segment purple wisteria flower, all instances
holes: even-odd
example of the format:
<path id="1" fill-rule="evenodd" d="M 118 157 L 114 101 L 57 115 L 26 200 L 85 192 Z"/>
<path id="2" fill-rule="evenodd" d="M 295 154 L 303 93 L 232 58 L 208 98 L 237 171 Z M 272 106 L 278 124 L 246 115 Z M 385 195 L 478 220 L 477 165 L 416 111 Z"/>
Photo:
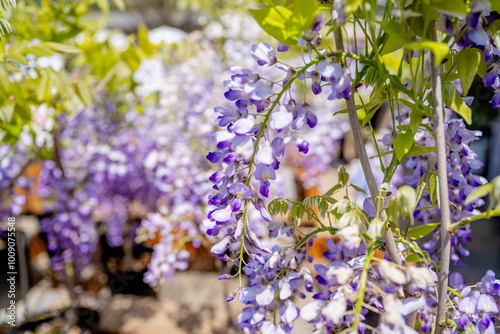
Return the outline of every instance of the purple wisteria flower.
<path id="1" fill-rule="evenodd" d="M 275 52 L 268 43 L 260 43 L 259 44 L 255 44 L 252 46 L 251 53 L 252 56 L 257 62 L 260 66 L 267 65 L 274 65 L 277 61 Z"/>

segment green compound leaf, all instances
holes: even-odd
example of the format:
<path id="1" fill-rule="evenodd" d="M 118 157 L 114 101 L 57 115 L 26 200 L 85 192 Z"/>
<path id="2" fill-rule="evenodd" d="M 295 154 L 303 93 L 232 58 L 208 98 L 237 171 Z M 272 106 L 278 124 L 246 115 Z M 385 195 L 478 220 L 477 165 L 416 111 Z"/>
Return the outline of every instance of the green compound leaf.
<path id="1" fill-rule="evenodd" d="M 440 225 L 440 223 L 431 223 L 433 224 L 428 224 L 410 228 L 408 232 L 407 236 L 414 240 L 420 239 L 421 238 L 427 235 Z"/>
<path id="2" fill-rule="evenodd" d="M 473 80 L 478 70 L 480 64 L 483 57 L 481 51 L 476 48 L 468 48 L 459 52 L 459 53 L 456 59 L 456 64 L 462 87 L 463 91 L 463 95 L 466 96 L 469 90 Z"/>

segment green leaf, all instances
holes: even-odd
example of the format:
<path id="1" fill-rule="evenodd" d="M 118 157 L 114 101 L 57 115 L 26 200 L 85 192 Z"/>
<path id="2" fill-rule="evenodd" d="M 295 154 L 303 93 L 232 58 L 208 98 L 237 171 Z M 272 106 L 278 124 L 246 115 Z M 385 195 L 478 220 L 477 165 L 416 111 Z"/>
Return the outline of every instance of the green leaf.
<path id="1" fill-rule="evenodd" d="M 10 8 L 16 8 L 16 1 L 14 0 L 1 0 L 0 3 L 1 9 L 6 10 L 8 10 Z"/>
<path id="2" fill-rule="evenodd" d="M 490 196 L 490 207 L 494 205 L 494 204 L 496 201 L 499 208 L 500 206 L 500 176 L 497 176 L 490 182 L 492 186 L 492 190 Z"/>
<path id="3" fill-rule="evenodd" d="M 487 73 L 487 69 L 484 57 L 481 57 L 477 72 L 477 73 L 481 78 L 485 76 Z"/>
<path id="4" fill-rule="evenodd" d="M 4 123 L 10 123 L 12 119 L 14 111 L 14 106 L 13 104 L 9 104 L 9 105 L 0 106 L 0 120 Z"/>
<path id="5" fill-rule="evenodd" d="M 399 99 L 400 102 L 406 106 L 412 109 L 415 109 L 417 107 L 416 104 L 413 103 L 404 99 Z"/>
<path id="6" fill-rule="evenodd" d="M 40 46 L 46 47 L 58 52 L 67 53 L 74 53 L 74 54 L 83 52 L 81 50 L 74 46 L 66 44 L 53 42 L 44 42 L 37 44 Z"/>
<path id="7" fill-rule="evenodd" d="M 414 253 L 411 254 L 407 256 L 405 261 L 407 262 L 405 263 L 411 262 L 415 262 L 413 263 L 419 262 L 421 261 L 421 257 Z"/>
<path id="8" fill-rule="evenodd" d="M 479 198 L 481 198 L 489 194 L 493 189 L 493 187 L 491 183 L 486 183 L 488 184 L 481 185 L 470 194 L 467 197 L 464 203 L 466 205 L 475 200 Z"/>
<path id="9" fill-rule="evenodd" d="M 383 21 L 379 21 L 377 22 L 381 27 L 390 37 L 389 39 L 396 39 L 398 40 L 407 41 L 407 36 L 405 27 L 400 23 L 396 21 L 392 20 L 387 20 Z"/>
<path id="10" fill-rule="evenodd" d="M 138 33 L 137 39 L 139 47 L 145 54 L 150 56 L 154 54 L 154 52 L 160 49 L 162 45 L 156 45 L 150 42 L 149 39 L 148 35 L 148 31 L 144 24 L 141 24 L 139 28 Z"/>
<path id="11" fill-rule="evenodd" d="M 338 168 L 338 172 L 339 182 L 342 186 L 346 186 L 347 183 L 349 178 L 349 175 L 344 167 L 345 166 L 340 165 Z"/>
<path id="12" fill-rule="evenodd" d="M 51 81 L 51 76 L 49 71 L 45 71 L 40 74 L 41 77 L 36 90 L 37 98 L 37 100 L 41 102 L 50 98 L 50 92 L 52 85 Z"/>
<path id="13" fill-rule="evenodd" d="M 439 10 L 443 11 L 448 14 L 454 14 L 452 13 L 458 14 L 459 18 L 464 18 L 467 14 L 466 8 L 465 4 L 463 0 L 432 0 L 431 2 L 433 6 Z"/>
<path id="14" fill-rule="evenodd" d="M 449 82 L 454 81 L 460 78 L 460 76 L 455 72 L 443 72 L 441 73 L 442 81 L 445 82 Z"/>
<path id="15" fill-rule="evenodd" d="M 284 44 L 290 45 L 295 43 L 298 39 L 290 39 L 290 40 L 285 37 L 286 33 L 286 25 L 288 20 L 291 16 L 293 14 L 292 11 L 285 7 L 281 6 L 275 6 L 270 8 L 256 9 L 249 9 L 250 14 L 254 17 L 257 22 L 263 29 L 265 31 L 279 41 Z"/>
<path id="16" fill-rule="evenodd" d="M 413 133 L 408 131 L 409 132 L 400 132 L 396 137 L 394 141 L 394 150 L 397 158 L 400 163 L 402 159 L 402 158 L 409 152 L 412 147 L 414 143 L 414 135 Z"/>
<path id="17" fill-rule="evenodd" d="M 371 110 L 372 107 L 377 107 L 378 104 L 383 104 L 386 100 L 387 99 L 378 98 L 364 104 L 365 105 L 361 104 L 355 106 L 357 111 L 365 108 L 369 110 Z M 344 108 L 334 113 L 333 116 L 334 116 L 338 114 L 346 114 L 347 112 L 347 108 Z"/>
<path id="18" fill-rule="evenodd" d="M 367 107 L 367 115 L 363 118 L 362 123 L 363 128 L 371 119 L 374 115 L 376 111 L 380 109 L 380 107 L 384 104 L 385 100 L 385 99 L 383 100 L 372 108 L 371 111 Z"/>
<path id="19" fill-rule="evenodd" d="M 364 190 L 357 186 L 353 184 L 350 184 L 350 186 L 359 192 L 361 192 L 365 194 L 365 195 L 367 194 Z"/>
<path id="20" fill-rule="evenodd" d="M 29 53 L 30 53 L 38 57 L 42 57 L 51 56 L 54 54 L 54 50 L 53 50 L 46 46 L 40 45 L 43 43 L 40 43 L 27 48 L 26 52 Z"/>
<path id="21" fill-rule="evenodd" d="M 437 228 L 440 224 L 441 223 L 431 223 L 433 224 L 428 224 L 410 228 L 408 232 L 407 236 L 414 240 L 420 239 L 421 238 L 427 235 Z"/>
<path id="22" fill-rule="evenodd" d="M 436 202 L 438 197 L 438 189 L 437 182 L 438 184 L 437 174 L 435 173 L 430 173 L 428 179 L 428 188 L 430 199 L 433 205 L 435 205 Z"/>
<path id="23" fill-rule="evenodd" d="M 305 31 L 313 27 L 316 21 L 317 14 L 318 14 L 320 9 L 316 1 L 308 0 L 297 0 L 295 8 L 291 16 L 286 22 L 285 39 L 293 39 L 297 38 Z"/>
<path id="24" fill-rule="evenodd" d="M 28 60 L 25 56 L 17 54 L 6 54 L 5 57 L 5 59 L 11 60 L 17 62 L 21 64 L 26 65 L 28 64 Z"/>
<path id="25" fill-rule="evenodd" d="M 28 42 L 29 41 L 16 41 L 8 50 L 8 54 L 16 54 L 23 53 L 23 51 L 27 48 Z"/>
<path id="26" fill-rule="evenodd" d="M 481 60 L 483 56 L 480 50 L 476 48 L 470 48 L 470 47 L 459 52 L 456 60 L 456 64 L 461 83 L 464 97 L 465 95 L 466 97 L 469 90 L 473 80 L 478 70 Z"/>
<path id="27" fill-rule="evenodd" d="M 409 156 L 414 157 L 433 152 L 436 152 L 436 148 L 435 146 L 429 147 L 418 145 L 414 145 L 405 156 Z"/>
<path id="28" fill-rule="evenodd" d="M 389 204 L 388 215 L 390 219 L 391 229 L 393 232 L 397 230 L 395 229 L 398 229 L 399 221 L 399 212 L 395 199 L 391 200 Z"/>
<path id="29" fill-rule="evenodd" d="M 393 52 L 401 49 L 406 45 L 406 41 L 390 38 L 388 38 L 383 45 L 383 46 L 380 52 L 379 52 L 381 56 L 392 53 Z"/>
<path id="30" fill-rule="evenodd" d="M 416 201 L 418 205 L 418 203 L 422 197 L 424 188 L 427 181 L 427 176 L 429 172 L 426 172 L 420 179 L 416 192 Z"/>
<path id="31" fill-rule="evenodd" d="M 93 104 L 93 97 L 91 89 L 85 81 L 79 81 L 77 85 L 77 93 L 80 98 L 85 105 L 90 106 Z"/>
<path id="32" fill-rule="evenodd" d="M 125 10 L 126 8 L 125 1 L 123 0 L 115 0 L 113 1 L 117 8 L 121 11 Z"/>
<path id="33" fill-rule="evenodd" d="M 321 216 L 324 217 L 329 207 L 329 206 L 327 201 L 321 201 L 319 207 L 318 205 L 318 209 L 319 211 Z"/>
<path id="34" fill-rule="evenodd" d="M 328 190 L 325 194 L 326 196 L 330 196 L 333 195 L 343 188 L 344 187 L 340 184 L 338 184 L 334 186 Z"/>
<path id="35" fill-rule="evenodd" d="M 419 108 L 415 106 L 410 114 L 410 118 L 409 129 L 412 133 L 416 133 L 418 129 L 422 123 L 423 118 L 423 114 Z"/>
<path id="36" fill-rule="evenodd" d="M 449 46 L 445 43 L 441 43 L 424 39 L 415 42 L 407 45 L 406 47 L 411 50 L 422 50 L 422 51 L 427 49 L 434 53 L 436 57 L 435 58 L 435 62 L 434 66 L 436 66 L 442 62 L 448 55 L 449 51 Z"/>
<path id="37" fill-rule="evenodd" d="M 494 11 L 500 11 L 500 2 L 497 0 L 488 0 L 491 4 L 491 10 Z"/>
<path id="38" fill-rule="evenodd" d="M 291 208 L 288 217 L 289 221 L 293 220 L 296 228 L 298 228 L 301 224 L 305 210 L 300 204 L 301 203 L 294 203 Z"/>
<path id="39" fill-rule="evenodd" d="M 3 18 L 0 18 L 0 33 L 3 35 L 9 35 L 13 33 L 14 31 L 11 25 L 8 21 Z"/>
<path id="40" fill-rule="evenodd" d="M 97 4 L 102 11 L 106 14 L 109 13 L 109 4 L 108 0 L 97 0 Z"/>
<path id="41" fill-rule="evenodd" d="M 450 108 L 460 115 L 464 119 L 467 124 L 471 124 L 472 118 L 471 109 L 463 100 L 453 83 L 445 83 L 443 93 L 443 99 L 445 104 Z"/>
<path id="42" fill-rule="evenodd" d="M 327 33 L 326 34 L 327 37 L 332 33 L 337 30 L 341 28 L 339 27 L 341 26 L 335 25 L 331 27 L 330 27 Z"/>
<path id="43" fill-rule="evenodd" d="M 10 90 L 10 86 L 11 84 L 9 78 L 9 74 L 2 65 L 1 67 L 0 65 L 0 89 L 2 89 L 5 94 L 8 94 Z"/>
<path id="44" fill-rule="evenodd" d="M 350 14 L 356 11 L 361 4 L 362 4 L 362 0 L 346 0 L 344 10 L 346 14 Z"/>
<path id="45" fill-rule="evenodd" d="M 464 333 L 467 334 L 475 334 L 476 332 L 476 330 L 472 322 L 468 322 L 470 323 L 464 328 Z"/>
<path id="46" fill-rule="evenodd" d="M 437 22 L 440 18 L 436 8 L 430 5 L 429 1 L 412 1 L 408 7 L 405 7 L 405 9 L 410 10 L 416 13 L 420 13 L 420 16 L 416 16 L 408 17 L 406 21 L 412 30 L 420 37 L 425 38 L 429 33 L 428 29 L 430 22 L 435 21 Z"/>

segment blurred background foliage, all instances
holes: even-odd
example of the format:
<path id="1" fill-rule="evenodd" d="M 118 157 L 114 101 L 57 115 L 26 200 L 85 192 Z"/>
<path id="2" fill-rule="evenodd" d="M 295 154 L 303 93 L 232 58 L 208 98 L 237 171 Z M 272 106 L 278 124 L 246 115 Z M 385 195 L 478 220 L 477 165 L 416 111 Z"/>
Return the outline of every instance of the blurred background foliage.
<path id="1" fill-rule="evenodd" d="M 148 38 L 148 29 L 164 26 L 174 27 L 189 32 L 201 28 L 211 22 L 225 9 L 243 9 L 248 2 L 244 0 L 235 1 L 167 0 L 81 0 L 71 1 L 57 0 L 19 1 L 15 10 L 15 0 L 1 0 L 4 17 L 0 23 L 4 37 L 0 42 L 0 125 L 2 142 L 14 144 L 25 126 L 30 126 L 32 111 L 43 104 L 54 110 L 54 118 L 61 113 L 71 114 L 104 99 L 114 102 L 119 110 L 132 104 L 142 109 L 141 103 L 132 96 L 136 85 L 133 79 L 133 72 L 137 70 L 142 60 L 151 57 L 161 49 L 163 55 L 171 55 L 165 47 L 151 43 Z M 177 51 L 176 58 L 187 57 L 192 49 L 183 39 L 179 45 L 174 43 L 167 45 L 171 49 Z"/>

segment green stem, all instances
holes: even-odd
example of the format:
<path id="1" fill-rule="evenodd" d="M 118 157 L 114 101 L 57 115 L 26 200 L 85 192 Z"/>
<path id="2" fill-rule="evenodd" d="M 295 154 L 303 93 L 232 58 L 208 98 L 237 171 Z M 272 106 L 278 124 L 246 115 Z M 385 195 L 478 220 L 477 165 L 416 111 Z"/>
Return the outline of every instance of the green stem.
<path id="1" fill-rule="evenodd" d="M 282 89 L 277 96 L 266 115 L 257 136 L 254 146 L 254 148 L 249 167 L 248 177 L 246 183 L 249 187 L 251 180 L 250 176 L 252 172 L 256 154 L 258 149 L 259 142 L 263 135 L 267 124 L 274 109 L 281 99 L 284 94 L 291 86 L 294 81 L 310 67 L 329 57 L 335 57 L 344 58 L 346 57 L 358 60 L 362 62 L 370 63 L 372 61 L 356 54 L 351 53 L 347 52 L 331 52 L 326 54 L 319 56 L 309 63 L 305 64 L 301 69 L 297 71 L 295 75 L 284 85 Z"/>
<path id="2" fill-rule="evenodd" d="M 463 298 L 465 298 L 454 289 L 450 287 L 448 287 L 448 291 L 449 291 L 458 297 L 462 299 Z"/>
<path id="3" fill-rule="evenodd" d="M 476 216 L 465 218 L 454 224 L 450 225 L 450 231 L 452 231 L 458 228 L 466 226 L 470 222 L 482 219 L 487 219 L 491 217 L 492 216 L 500 216 L 500 209 L 496 210 L 495 210 L 488 212 L 483 213 Z"/>
<path id="4" fill-rule="evenodd" d="M 243 216 L 242 219 L 243 219 L 243 223 L 241 241 L 240 252 L 239 257 L 238 278 L 238 287 L 242 286 L 241 285 L 242 272 L 242 268 L 244 260 L 243 258 L 244 250 L 244 242 L 246 227 L 247 205 L 248 200 L 246 198 L 245 201 Z"/>
<path id="5" fill-rule="evenodd" d="M 355 307 L 355 317 L 351 332 L 357 333 L 359 324 L 359 317 L 361 313 L 361 309 L 364 301 L 364 296 L 366 287 L 368 272 L 371 261 L 373 254 L 373 249 L 374 241 L 372 240 L 369 245 L 367 252 L 367 254 L 361 275 L 360 280 L 360 286 L 358 292 L 358 296 Z"/>
<path id="6" fill-rule="evenodd" d="M 301 239 L 297 242 L 297 244 L 292 248 L 297 249 L 298 249 L 304 245 L 310 238 L 319 233 L 325 231 L 329 231 L 333 236 L 337 231 L 338 230 L 337 228 L 329 227 L 325 227 L 323 228 L 319 228 L 307 234 Z"/>

